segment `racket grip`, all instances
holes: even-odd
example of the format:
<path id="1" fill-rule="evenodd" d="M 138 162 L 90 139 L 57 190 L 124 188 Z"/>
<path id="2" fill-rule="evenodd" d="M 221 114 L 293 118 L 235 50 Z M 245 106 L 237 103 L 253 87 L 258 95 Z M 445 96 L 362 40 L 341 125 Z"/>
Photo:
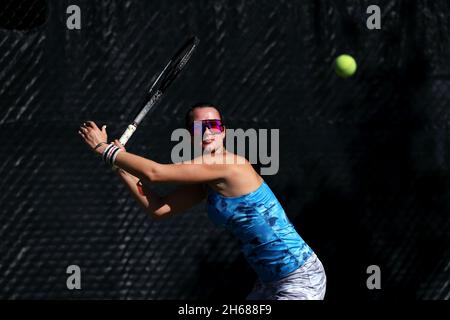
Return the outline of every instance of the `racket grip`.
<path id="1" fill-rule="evenodd" d="M 124 147 L 125 145 L 129 139 L 133 134 L 136 130 L 136 128 L 137 128 L 135 124 L 130 124 L 122 135 L 119 141 Z"/>

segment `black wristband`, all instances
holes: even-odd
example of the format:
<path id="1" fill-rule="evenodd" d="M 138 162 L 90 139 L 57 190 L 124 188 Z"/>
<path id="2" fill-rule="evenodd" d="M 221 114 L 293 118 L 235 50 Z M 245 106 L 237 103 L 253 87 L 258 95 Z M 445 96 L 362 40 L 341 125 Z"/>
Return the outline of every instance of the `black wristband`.
<path id="1" fill-rule="evenodd" d="M 97 150 L 101 145 L 106 144 L 108 143 L 106 142 L 101 142 L 95 146 L 94 150 Z"/>

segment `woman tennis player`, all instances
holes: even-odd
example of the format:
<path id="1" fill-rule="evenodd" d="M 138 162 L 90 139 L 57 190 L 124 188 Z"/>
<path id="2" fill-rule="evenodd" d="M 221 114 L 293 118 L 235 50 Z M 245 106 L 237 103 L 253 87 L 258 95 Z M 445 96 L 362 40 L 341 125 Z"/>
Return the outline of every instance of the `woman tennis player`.
<path id="1" fill-rule="evenodd" d="M 79 133 L 87 144 L 108 163 L 115 166 L 118 174 L 140 205 L 155 218 L 167 217 L 186 210 L 206 199 L 209 218 L 217 225 L 225 227 L 240 240 L 241 248 L 247 260 L 258 275 L 258 279 L 247 300 L 284 300 L 288 299 L 303 300 L 320 300 L 324 298 L 326 287 L 326 276 L 322 264 L 314 252 L 304 241 L 296 231 L 286 215 L 281 205 L 267 184 L 247 160 L 226 150 L 224 146 L 225 129 L 219 109 L 210 104 L 197 104 L 189 110 L 186 116 L 186 125 L 192 136 L 203 135 L 198 141 L 202 144 L 203 153 L 199 161 L 191 163 L 163 164 L 127 152 L 118 141 L 108 144 L 105 125 L 100 130 L 94 122 L 88 121 L 81 126 Z M 184 184 L 179 189 L 165 196 L 160 196 L 150 189 L 148 185 L 155 182 L 176 183 Z"/>

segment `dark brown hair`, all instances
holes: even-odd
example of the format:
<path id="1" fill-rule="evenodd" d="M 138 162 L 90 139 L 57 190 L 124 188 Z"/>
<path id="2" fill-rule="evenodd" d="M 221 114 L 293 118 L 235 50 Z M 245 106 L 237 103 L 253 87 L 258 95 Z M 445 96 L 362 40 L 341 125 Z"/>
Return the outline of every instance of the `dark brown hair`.
<path id="1" fill-rule="evenodd" d="M 193 118 L 193 111 L 198 108 L 203 108 L 210 107 L 215 108 L 218 112 L 223 125 L 224 123 L 224 119 L 222 114 L 220 110 L 216 105 L 209 103 L 196 103 L 196 104 L 190 107 L 186 113 L 185 118 L 185 126 L 188 130 L 192 126 Z"/>

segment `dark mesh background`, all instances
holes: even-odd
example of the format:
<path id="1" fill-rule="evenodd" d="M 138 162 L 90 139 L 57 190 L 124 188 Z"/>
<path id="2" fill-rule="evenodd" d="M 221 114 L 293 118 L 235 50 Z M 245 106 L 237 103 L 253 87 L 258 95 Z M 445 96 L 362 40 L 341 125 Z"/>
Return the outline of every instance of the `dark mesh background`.
<path id="1" fill-rule="evenodd" d="M 110 137 L 118 137 L 135 114 L 140 98 L 167 60 L 188 36 L 195 33 L 202 41 L 186 70 L 130 141 L 128 150 L 162 162 L 170 162 L 170 132 L 181 125 L 186 107 L 198 101 L 211 101 L 222 106 L 230 128 L 280 128 L 280 169 L 278 175 L 265 177 L 304 239 L 314 248 L 326 268 L 328 279 L 327 299 L 448 299 L 450 182 L 449 104 L 450 100 L 450 6 L 448 1 L 275 1 L 268 0 L 224 1 L 143 1 L 101 0 L 55 1 L 2 1 L 0 16 L 0 133 L 3 141 L 0 150 L 0 299 L 30 298 L 199 299 L 227 297 L 245 298 L 256 277 L 239 252 L 236 240 L 207 220 L 203 204 L 175 218 L 156 222 L 145 215 L 116 177 L 85 147 L 77 133 L 78 125 L 87 118 L 108 126 Z M 345 52 L 354 55 L 360 65 L 356 77 L 340 80 L 331 69 L 335 56 Z M 73 263 L 82 269 L 82 290 L 69 291 L 66 287 L 66 268 Z M 366 267 L 372 264 L 381 266 L 382 290 L 369 291 L 366 287 Z M 382 30 L 366 29 L 366 7 L 377 3 L 382 9 Z M 73 3 L 81 7 L 82 29 L 70 31 L 66 27 L 66 8 Z M 173 186 L 158 185 L 155 189 L 163 193 L 172 190 Z"/>

